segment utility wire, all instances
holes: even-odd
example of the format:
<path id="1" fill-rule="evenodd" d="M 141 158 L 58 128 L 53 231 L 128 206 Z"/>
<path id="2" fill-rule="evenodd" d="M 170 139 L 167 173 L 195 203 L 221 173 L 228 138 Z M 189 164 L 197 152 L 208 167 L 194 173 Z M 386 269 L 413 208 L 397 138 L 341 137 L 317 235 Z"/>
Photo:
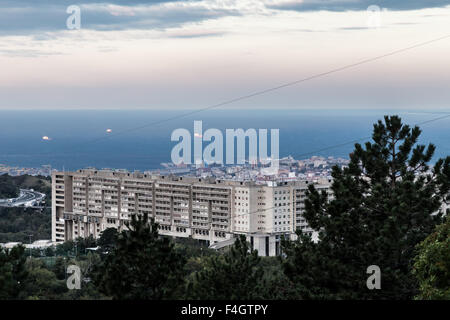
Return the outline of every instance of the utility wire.
<path id="1" fill-rule="evenodd" d="M 362 60 L 358 62 L 350 64 L 324 72 L 320 73 L 273 87 L 262 90 L 249 94 L 234 98 L 215 104 L 196 110 L 194 110 L 175 116 L 128 129 L 92 140 L 83 144 L 93 143 L 116 136 L 142 129 L 155 126 L 174 120 L 187 117 L 205 111 L 213 109 L 258 96 L 284 88 L 292 86 L 315 79 L 339 72 L 388 57 L 436 42 L 450 38 L 450 35 L 444 36 L 427 41 L 418 43 L 401 49 L 395 50 L 385 54 Z"/>
<path id="2" fill-rule="evenodd" d="M 168 118 L 159 120 L 151 123 L 128 129 L 92 140 L 79 145 L 79 147 L 85 146 L 87 144 L 94 143 L 113 137 L 146 128 L 160 125 L 170 121 L 190 116 L 205 111 L 213 109 L 247 99 L 258 96 L 284 88 L 296 85 L 311 80 L 342 71 L 378 60 L 391 56 L 449 38 L 450 38 L 450 34 L 442 37 L 437 38 L 427 41 L 418 43 L 414 45 L 400 49 L 392 51 L 388 53 L 374 57 L 362 60 L 356 63 L 350 64 L 324 72 L 320 73 L 304 78 L 273 87 L 235 98 L 231 99 L 215 104 L 199 109 Z M 365 137 L 359 139 L 334 145 L 310 152 L 301 154 L 295 157 L 299 157 L 321 152 L 360 141 L 361 140 L 371 138 L 369 137 Z M 420 124 L 425 124 L 450 117 L 449 115 L 423 122 Z M 51 154 L 52 152 L 40 153 L 39 155 Z"/>

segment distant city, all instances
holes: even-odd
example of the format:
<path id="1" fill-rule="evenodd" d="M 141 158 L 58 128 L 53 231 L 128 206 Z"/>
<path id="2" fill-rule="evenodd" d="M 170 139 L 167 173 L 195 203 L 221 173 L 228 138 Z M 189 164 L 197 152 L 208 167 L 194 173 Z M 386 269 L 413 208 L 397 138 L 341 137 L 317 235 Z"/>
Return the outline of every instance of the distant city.
<path id="1" fill-rule="evenodd" d="M 0 164 L 0 175 L 7 174 L 14 176 L 26 175 L 26 174 L 34 176 L 50 176 L 52 171 L 52 169 L 51 165 L 42 165 L 41 167 L 37 168 L 27 168 L 15 166 L 9 166 L 4 164 Z"/>
<path id="2" fill-rule="evenodd" d="M 167 174 L 179 175 L 205 178 L 210 177 L 227 180 L 246 181 L 252 181 L 264 183 L 268 181 L 314 180 L 320 178 L 330 178 L 332 167 L 336 165 L 340 167 L 347 166 L 350 160 L 341 158 L 314 156 L 308 159 L 297 160 L 290 155 L 279 160 L 279 169 L 277 174 L 272 175 L 263 174 L 262 170 L 264 166 L 257 164 L 231 165 L 226 166 L 222 165 L 187 165 L 183 164 L 179 165 L 175 165 L 171 163 L 161 163 L 163 169 L 152 171 L 150 172 L 162 175 Z"/>
<path id="3" fill-rule="evenodd" d="M 145 171 L 147 173 L 166 175 L 173 175 L 205 178 L 210 177 L 227 180 L 246 181 L 264 182 L 270 180 L 280 180 L 284 181 L 295 180 L 312 180 L 320 178 L 327 178 L 331 176 L 332 167 L 336 165 L 340 167 L 347 166 L 350 160 L 341 158 L 314 156 L 308 159 L 297 160 L 290 156 L 280 159 L 278 174 L 269 176 L 262 173 L 263 166 L 258 164 L 224 165 L 217 164 L 211 165 L 202 164 L 198 165 L 191 165 L 187 164 L 175 165 L 172 163 L 161 163 L 161 169 Z M 8 174 L 12 176 L 18 176 L 27 174 L 34 176 L 51 176 L 52 170 L 52 165 L 43 165 L 37 168 L 30 168 L 14 166 L 10 166 L 5 164 L 0 164 L 0 175 L 4 174 Z"/>

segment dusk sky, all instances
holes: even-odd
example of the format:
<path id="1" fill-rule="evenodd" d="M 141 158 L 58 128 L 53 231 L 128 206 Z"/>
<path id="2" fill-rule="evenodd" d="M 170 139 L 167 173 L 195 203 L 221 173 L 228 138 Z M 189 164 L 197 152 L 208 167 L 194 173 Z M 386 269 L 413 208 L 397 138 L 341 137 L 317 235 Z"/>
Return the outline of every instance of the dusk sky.
<path id="1" fill-rule="evenodd" d="M 450 1 L 427 0 L 224 0 L 176 1 L 84 1 L 78 2 L 62 0 L 0 0 L 0 109 L 131 109 L 136 108 L 159 109 L 200 108 L 254 92 L 318 74 L 445 36 L 450 35 Z M 229 105 L 225 108 L 325 108 L 442 109 L 449 108 L 450 94 L 450 37 L 414 49 L 303 83 Z M 81 10 L 81 29 L 68 31 L 65 23 L 69 15 L 66 10 L 69 5 L 78 5 Z M 378 13 L 366 10 L 371 4 L 383 9 Z"/>

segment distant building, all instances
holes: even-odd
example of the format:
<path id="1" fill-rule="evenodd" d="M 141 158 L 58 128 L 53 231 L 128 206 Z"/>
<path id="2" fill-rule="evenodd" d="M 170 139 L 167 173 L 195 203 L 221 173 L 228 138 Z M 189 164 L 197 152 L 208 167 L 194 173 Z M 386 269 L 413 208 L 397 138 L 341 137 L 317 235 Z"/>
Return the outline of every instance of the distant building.
<path id="1" fill-rule="evenodd" d="M 53 240 L 38 240 L 36 241 L 35 241 L 31 244 L 27 244 L 24 246 L 28 249 L 43 249 L 47 248 L 52 247 L 56 244 L 51 241 Z"/>
<path id="2" fill-rule="evenodd" d="M 11 249 L 15 247 L 16 246 L 22 245 L 22 243 L 20 242 L 10 242 L 6 243 L 1 243 L 0 246 L 5 249 Z"/>

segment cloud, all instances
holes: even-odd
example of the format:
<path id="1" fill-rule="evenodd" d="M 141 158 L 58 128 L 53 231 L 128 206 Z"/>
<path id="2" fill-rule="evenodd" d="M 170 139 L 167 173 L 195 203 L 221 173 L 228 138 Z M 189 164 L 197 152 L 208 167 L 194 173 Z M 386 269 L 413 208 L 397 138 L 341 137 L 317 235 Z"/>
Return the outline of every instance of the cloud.
<path id="1" fill-rule="evenodd" d="M 79 4 L 81 11 L 81 29 L 107 31 L 137 29 L 142 30 L 170 28 L 180 26 L 186 23 L 191 23 L 228 16 L 238 16 L 243 6 L 236 0 L 228 1 L 205 0 L 199 1 L 112 1 L 105 2 L 97 1 L 84 1 Z M 73 1 L 60 0 L 42 1 L 37 5 L 34 1 L 5 1 L 0 3 L 0 35 L 22 35 L 39 34 L 47 32 L 54 32 L 66 30 L 66 21 L 69 16 L 66 12 L 67 7 L 73 4 Z"/>
<path id="2" fill-rule="evenodd" d="M 194 31 L 180 31 L 168 32 L 166 33 L 166 37 L 171 38 L 178 38 L 183 39 L 183 38 L 187 39 L 194 38 L 215 37 L 222 36 L 226 34 L 225 32 L 202 31 L 196 31 L 192 30 Z"/>
<path id="3" fill-rule="evenodd" d="M 135 16 L 135 13 L 133 7 L 115 5 L 109 4 L 108 6 L 110 14 L 114 16 Z"/>
<path id="4" fill-rule="evenodd" d="M 365 10 L 372 5 L 376 5 L 382 8 L 386 8 L 389 10 L 413 10 L 429 8 L 444 7 L 450 5 L 450 0 L 272 0 L 268 0 L 267 7 L 274 9 L 282 10 L 305 11 L 316 11 L 320 10 L 333 11 L 339 11 L 337 12 L 356 10 L 358 11 Z"/>
<path id="5" fill-rule="evenodd" d="M 137 5 L 132 7 L 126 6 L 112 6 L 109 4 L 87 4 L 80 6 L 84 15 L 84 28 L 96 30 L 156 29 L 161 29 L 177 27 L 187 23 L 197 22 L 205 20 L 220 18 L 226 16 L 235 16 L 242 15 L 237 7 L 224 5 L 222 2 L 207 0 L 203 1 L 189 1 L 169 2 L 150 5 Z"/>
<path id="6" fill-rule="evenodd" d="M 159 0 L 82 0 L 79 4 L 81 11 L 81 27 L 88 30 L 107 31 L 136 29 L 141 30 L 162 30 L 181 26 L 188 23 L 195 23 L 230 16 L 242 16 L 256 14 L 271 14 L 288 10 L 299 11 L 316 11 L 320 10 L 335 11 L 366 10 L 369 5 L 374 5 L 391 10 L 408 10 L 437 7 L 442 7 L 450 4 L 450 0 L 323 0 L 173 0 L 169 1 Z M 66 11 L 67 7 L 74 4 L 74 0 L 42 0 L 38 2 L 30 0 L 2 0 L 0 4 L 0 35 L 33 35 L 66 30 L 66 21 L 69 15 Z"/>
<path id="7" fill-rule="evenodd" d="M 35 58 L 43 56 L 61 55 L 64 53 L 60 52 L 47 50 L 37 49 L 26 49 L 22 48 L 16 49 L 9 49 L 1 48 L 0 51 L 0 56 L 15 57 L 20 57 Z"/>

